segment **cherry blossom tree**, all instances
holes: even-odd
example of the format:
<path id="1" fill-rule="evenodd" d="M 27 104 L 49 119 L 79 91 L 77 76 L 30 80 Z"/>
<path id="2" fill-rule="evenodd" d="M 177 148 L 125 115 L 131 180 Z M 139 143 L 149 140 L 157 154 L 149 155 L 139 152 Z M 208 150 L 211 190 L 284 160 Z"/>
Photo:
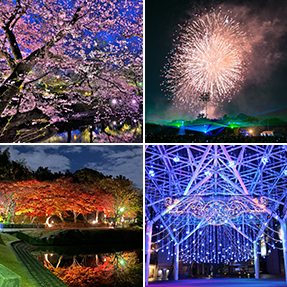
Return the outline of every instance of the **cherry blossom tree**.
<path id="1" fill-rule="evenodd" d="M 49 137 L 57 132 L 59 128 L 68 123 L 76 124 L 80 122 L 100 125 L 103 132 L 108 127 L 126 124 L 136 127 L 142 120 L 142 0 L 96 0 L 92 1 L 80 0 L 63 0 L 59 1 L 41 0 L 4 0 L 0 4 L 0 142 L 37 142 Z"/>

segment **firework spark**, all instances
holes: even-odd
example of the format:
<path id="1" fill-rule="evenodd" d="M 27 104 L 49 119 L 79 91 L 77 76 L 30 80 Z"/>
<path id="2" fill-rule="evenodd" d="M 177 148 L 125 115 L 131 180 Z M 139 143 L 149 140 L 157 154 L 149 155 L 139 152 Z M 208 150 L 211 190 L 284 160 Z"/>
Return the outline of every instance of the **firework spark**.
<path id="1" fill-rule="evenodd" d="M 185 26 L 179 26 L 180 30 L 179 35 L 175 40 L 175 47 L 171 52 L 167 63 L 164 68 L 165 82 L 164 80 L 165 89 L 178 107 L 192 109 L 199 105 L 200 101 L 200 95 L 205 94 L 210 94 L 210 99 L 213 104 L 224 101 L 226 99 L 230 100 L 235 91 L 239 89 L 240 85 L 244 81 L 243 73 L 246 67 L 246 56 L 250 50 L 250 46 L 246 34 L 240 30 L 240 25 L 228 15 L 212 12 Z"/>

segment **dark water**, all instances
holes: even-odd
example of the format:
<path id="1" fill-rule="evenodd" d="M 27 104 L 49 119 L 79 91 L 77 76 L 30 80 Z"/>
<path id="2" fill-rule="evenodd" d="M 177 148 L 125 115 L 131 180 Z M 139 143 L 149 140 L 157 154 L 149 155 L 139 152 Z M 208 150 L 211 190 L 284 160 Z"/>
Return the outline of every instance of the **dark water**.
<path id="1" fill-rule="evenodd" d="M 62 247 L 37 247 L 32 253 L 43 265 L 57 276 L 69 286 L 78 286 L 85 287 L 100 286 L 137 287 L 143 287 L 143 277 L 142 250 L 139 249 L 135 250 L 117 251 L 103 250 L 105 252 L 99 252 L 99 246 L 83 246 L 81 247 L 76 246 L 68 248 Z"/>
<path id="2" fill-rule="evenodd" d="M 89 128 L 79 130 L 75 130 L 71 131 L 70 135 L 66 132 L 57 134 L 46 140 L 42 143 L 104 143 L 108 142 L 115 143 L 122 143 L 129 142 L 142 143 L 143 139 L 142 138 L 142 130 L 140 126 L 135 128 L 128 128 L 127 130 L 119 131 L 115 130 L 115 131 L 111 130 L 110 133 L 102 133 L 97 129 L 91 132 Z"/>

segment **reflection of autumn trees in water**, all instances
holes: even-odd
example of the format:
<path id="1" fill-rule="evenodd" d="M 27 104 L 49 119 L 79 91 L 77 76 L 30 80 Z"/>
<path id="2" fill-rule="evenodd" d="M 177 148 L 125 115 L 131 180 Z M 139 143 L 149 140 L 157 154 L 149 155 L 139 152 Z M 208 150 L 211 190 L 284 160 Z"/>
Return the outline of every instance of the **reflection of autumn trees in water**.
<path id="1" fill-rule="evenodd" d="M 44 266 L 54 273 L 58 277 L 69 286 L 80 286 L 84 287 L 93 286 L 142 286 L 142 264 L 139 263 L 136 252 L 118 252 L 111 254 L 89 255 L 80 257 L 74 256 L 72 259 L 64 261 L 63 256 L 60 256 L 56 259 L 51 260 L 51 255 L 45 254 L 43 260 Z"/>

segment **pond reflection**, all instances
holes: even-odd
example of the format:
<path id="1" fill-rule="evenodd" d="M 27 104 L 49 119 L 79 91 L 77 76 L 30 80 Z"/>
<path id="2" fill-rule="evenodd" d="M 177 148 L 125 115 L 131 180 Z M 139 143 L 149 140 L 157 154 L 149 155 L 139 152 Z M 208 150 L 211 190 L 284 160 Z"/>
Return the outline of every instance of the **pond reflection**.
<path id="1" fill-rule="evenodd" d="M 69 286 L 79 286 L 83 287 L 100 286 L 138 287 L 143 286 L 142 279 L 143 279 L 141 250 L 129 251 L 125 251 L 110 253 L 106 253 L 82 255 L 67 255 L 55 253 L 46 253 L 48 252 L 43 250 L 41 251 L 37 250 L 32 253 L 43 265 Z"/>

